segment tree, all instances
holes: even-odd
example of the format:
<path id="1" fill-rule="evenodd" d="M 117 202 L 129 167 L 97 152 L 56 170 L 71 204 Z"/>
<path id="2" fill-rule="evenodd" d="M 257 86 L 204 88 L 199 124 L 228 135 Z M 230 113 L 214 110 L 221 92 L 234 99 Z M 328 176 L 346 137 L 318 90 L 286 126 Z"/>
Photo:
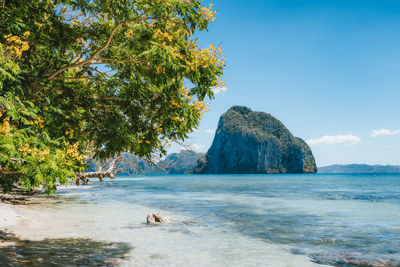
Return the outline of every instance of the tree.
<path id="1" fill-rule="evenodd" d="M 13 183 L 20 181 L 28 189 L 42 185 L 48 193 L 53 193 L 57 182 L 68 183 L 67 177 L 80 180 L 87 158 L 94 157 L 98 160 L 117 157 L 123 152 L 130 152 L 137 156 L 150 158 L 154 153 L 166 154 L 166 145 L 173 140 L 183 140 L 197 127 L 202 114 L 206 109 L 205 98 L 213 98 L 213 88 L 222 84 L 224 61 L 221 48 L 211 45 L 205 48 L 200 48 L 194 36 L 197 31 L 204 31 L 214 19 L 215 13 L 211 7 L 202 6 L 200 0 L 40 0 L 33 1 L 16 0 L 4 0 L 0 12 L 0 133 L 0 182 L 6 189 Z"/>

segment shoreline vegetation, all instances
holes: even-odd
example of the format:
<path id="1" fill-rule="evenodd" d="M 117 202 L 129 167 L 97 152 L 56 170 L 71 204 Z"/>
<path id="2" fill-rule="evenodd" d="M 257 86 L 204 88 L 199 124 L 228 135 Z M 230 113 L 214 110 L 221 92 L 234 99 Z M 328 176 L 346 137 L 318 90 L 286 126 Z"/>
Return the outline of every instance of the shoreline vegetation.
<path id="1" fill-rule="evenodd" d="M 206 44 L 196 38 L 199 33 L 207 31 L 216 14 L 212 4 L 206 6 L 199 0 L 188 1 L 172 0 L 156 1 L 152 0 L 126 1 L 122 4 L 115 4 L 119 1 L 106 0 L 101 2 L 83 1 L 10 1 L 4 4 L 0 13 L 0 23 L 5 26 L 0 29 L 0 183 L 7 192 L 16 182 L 28 190 L 41 187 L 47 194 L 54 194 L 57 184 L 68 184 L 72 178 L 76 184 L 87 183 L 89 178 L 113 178 L 118 172 L 114 166 L 123 153 L 127 152 L 150 161 L 164 156 L 172 143 L 181 143 L 198 128 L 201 119 L 214 95 L 216 88 L 225 87 L 223 76 L 225 60 L 221 46 Z M 109 163 L 92 172 L 85 172 L 91 160 Z"/>

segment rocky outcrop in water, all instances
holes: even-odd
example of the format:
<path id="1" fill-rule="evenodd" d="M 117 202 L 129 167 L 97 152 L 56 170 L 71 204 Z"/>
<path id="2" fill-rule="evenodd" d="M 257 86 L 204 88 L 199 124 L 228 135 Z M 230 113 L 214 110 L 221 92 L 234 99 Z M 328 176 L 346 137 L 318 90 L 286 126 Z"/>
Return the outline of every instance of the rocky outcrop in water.
<path id="1" fill-rule="evenodd" d="M 161 215 L 162 214 L 156 213 L 150 213 L 152 214 L 148 214 L 146 220 L 148 225 L 149 224 L 167 223 L 171 222 L 171 219 L 169 217 Z"/>
<path id="2" fill-rule="evenodd" d="M 278 120 L 271 115 L 263 112 L 253 112 L 250 108 L 241 106 L 234 106 L 221 116 L 218 125 L 212 145 L 205 157 L 199 160 L 197 167 L 192 172 L 202 174 L 241 174 L 252 173 L 256 174 L 269 173 L 315 173 L 317 170 L 314 157 L 310 148 L 302 139 L 293 136 L 287 128 Z"/>

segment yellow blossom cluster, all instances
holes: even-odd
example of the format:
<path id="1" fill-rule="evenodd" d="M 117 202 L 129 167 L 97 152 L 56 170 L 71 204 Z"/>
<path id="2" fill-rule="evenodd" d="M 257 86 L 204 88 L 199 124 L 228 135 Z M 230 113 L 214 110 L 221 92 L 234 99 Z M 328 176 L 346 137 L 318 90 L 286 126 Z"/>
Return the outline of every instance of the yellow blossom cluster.
<path id="1" fill-rule="evenodd" d="M 12 127 L 9 122 L 9 117 L 7 117 L 3 120 L 3 124 L 1 125 L 0 126 L 0 135 L 3 136 L 9 136 L 10 134 L 11 129 L 12 131 Z"/>
<path id="2" fill-rule="evenodd" d="M 175 59 L 181 60 L 184 59 L 184 55 L 180 53 L 176 50 L 176 51 L 173 52 L 172 55 Z"/>
<path id="3" fill-rule="evenodd" d="M 74 160 L 74 159 L 79 161 L 83 164 L 84 159 L 86 158 L 86 154 L 80 152 L 79 149 L 79 142 L 73 143 L 75 144 L 71 144 L 68 142 L 66 142 L 66 147 L 64 150 L 65 153 L 66 151 L 66 155 L 70 157 Z M 67 162 L 67 165 L 72 165 L 72 162 L 68 161 L 70 162 Z"/>
<path id="4" fill-rule="evenodd" d="M 217 13 L 217 11 L 213 11 L 212 8 L 213 8 L 213 4 L 210 4 L 209 7 L 202 7 L 201 10 L 204 18 L 212 22 L 216 21 L 215 20 L 215 16 Z"/>
<path id="5" fill-rule="evenodd" d="M 39 115 L 34 121 L 30 121 L 30 124 L 33 125 L 37 125 L 41 128 L 44 128 L 44 121 Z"/>
<path id="6" fill-rule="evenodd" d="M 159 39 L 161 41 L 168 42 L 166 41 L 170 42 L 172 41 L 174 37 L 170 33 L 166 32 L 162 32 L 160 29 L 156 29 L 154 33 L 154 37 L 155 39 Z"/>
<path id="7" fill-rule="evenodd" d="M 71 140 L 74 136 L 74 130 L 72 129 L 67 130 L 65 131 L 65 135 L 69 137 Z"/>
<path id="8" fill-rule="evenodd" d="M 158 125 L 154 125 L 152 128 L 153 132 L 155 132 L 156 135 L 159 136 L 161 135 L 163 128 L 162 129 L 162 125 L 160 122 Z M 142 136 L 138 141 L 139 144 L 145 143 L 147 144 L 151 144 L 151 141 L 147 140 L 146 141 L 146 136 Z M 147 130 L 146 132 L 145 130 L 145 134 L 149 134 L 151 132 Z M 157 147 L 158 145 L 156 144 L 155 146 Z"/>
<path id="9" fill-rule="evenodd" d="M 180 108 L 181 106 L 181 104 L 180 104 L 174 100 L 172 98 L 170 105 L 170 107 L 175 107 Z"/>
<path id="10" fill-rule="evenodd" d="M 19 148 L 18 150 L 23 153 L 24 157 L 25 156 L 32 151 L 31 150 L 31 149 L 29 144 L 26 144 L 20 147 Z"/>
<path id="11" fill-rule="evenodd" d="M 142 138 L 138 140 L 138 141 L 139 144 L 144 143 L 149 144 L 152 142 L 148 140 L 144 140 L 147 138 L 144 136 L 142 136 Z"/>
<path id="12" fill-rule="evenodd" d="M 157 74 L 161 74 L 165 75 L 166 74 L 166 70 L 165 67 L 159 66 L 159 64 L 156 68 L 156 72 Z"/>
<path id="13" fill-rule="evenodd" d="M 206 68 L 210 66 L 210 65 L 214 65 L 218 67 L 222 67 L 225 66 L 225 57 L 222 56 L 223 52 L 222 48 L 220 46 L 216 47 L 212 44 L 207 48 L 199 49 L 196 43 L 197 39 L 188 42 L 188 51 L 190 51 L 194 59 L 194 63 L 190 62 L 188 63 L 187 68 L 188 71 L 192 71 L 199 67 Z"/>
<path id="14" fill-rule="evenodd" d="M 128 29 L 125 35 L 129 38 L 131 38 L 133 35 L 133 30 L 132 29 Z"/>
<path id="15" fill-rule="evenodd" d="M 156 132 L 161 132 L 163 128 L 162 129 L 162 124 L 160 124 L 162 123 L 158 124 L 158 127 L 157 125 L 153 126 L 153 130 L 158 131 Z"/>
<path id="16" fill-rule="evenodd" d="M 208 105 L 205 104 L 205 101 L 201 101 L 197 99 L 192 105 L 193 109 L 201 115 L 203 115 L 204 112 L 208 112 Z"/>
<path id="17" fill-rule="evenodd" d="M 184 99 L 191 105 L 195 112 L 199 112 L 201 116 L 204 112 L 208 112 L 208 106 L 203 99 L 203 101 L 198 100 L 200 99 L 193 100 L 193 96 L 191 95 L 190 94 L 190 90 L 185 86 L 183 86 L 180 90 L 181 93 Z"/>
<path id="18" fill-rule="evenodd" d="M 189 102 L 193 100 L 193 96 L 191 95 L 190 94 L 190 90 L 186 87 L 185 86 L 181 88 L 181 93 L 184 99 L 185 99 Z"/>
<path id="19" fill-rule="evenodd" d="M 35 25 L 40 29 L 43 25 L 42 23 L 36 22 L 35 21 Z"/>
<path id="20" fill-rule="evenodd" d="M 216 63 L 216 64 L 218 67 L 226 65 L 225 64 L 225 60 L 226 58 L 221 55 L 223 55 L 223 51 L 221 47 L 220 46 L 216 47 L 215 46 L 211 44 L 208 49 L 208 51 L 211 56 L 211 60 Z"/>
<path id="21" fill-rule="evenodd" d="M 67 151 L 66 149 L 67 155 L 69 155 L 73 157 L 78 157 L 80 153 L 78 150 L 79 146 L 79 142 L 74 143 L 76 144 L 71 144 L 68 142 L 66 143 L 67 147 Z"/>
<path id="22" fill-rule="evenodd" d="M 43 150 L 39 149 L 36 147 L 31 148 L 29 144 L 25 144 L 25 145 L 20 146 L 18 150 L 25 156 L 29 155 L 33 157 L 39 159 L 37 160 L 44 161 L 46 157 L 46 156 L 50 154 L 50 149 L 48 148 Z"/>
<path id="23" fill-rule="evenodd" d="M 21 37 L 10 34 L 4 36 L 6 40 L 7 46 L 6 45 L 6 50 L 9 54 L 13 56 L 14 54 L 17 58 L 21 58 L 23 52 L 28 50 L 29 46 L 28 42 L 23 40 L 24 39 L 28 38 L 31 32 L 27 31 L 23 34 L 23 39 Z"/>
<path id="24" fill-rule="evenodd" d="M 40 149 L 34 148 L 32 152 L 32 156 L 37 158 L 41 161 L 44 161 L 46 156 L 50 153 L 50 149 L 40 150 L 42 151 L 38 150 Z"/>
<path id="25" fill-rule="evenodd" d="M 172 119 L 170 120 L 182 122 L 185 120 L 178 116 L 174 116 L 170 118 Z"/>
<path id="26" fill-rule="evenodd" d="M 207 68 L 209 64 L 214 64 L 219 67 L 224 66 L 225 62 L 224 63 L 225 58 L 223 56 L 222 58 L 223 51 L 221 47 L 220 46 L 216 47 L 212 44 L 210 44 L 208 48 L 198 50 L 197 56 L 198 60 L 203 63 L 201 64 L 203 68 Z"/>

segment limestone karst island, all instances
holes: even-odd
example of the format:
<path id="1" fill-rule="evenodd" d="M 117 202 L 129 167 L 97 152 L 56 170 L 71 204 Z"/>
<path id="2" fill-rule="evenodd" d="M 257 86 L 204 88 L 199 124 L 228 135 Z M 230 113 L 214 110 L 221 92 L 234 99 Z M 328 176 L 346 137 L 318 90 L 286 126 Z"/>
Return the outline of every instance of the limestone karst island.
<path id="1" fill-rule="evenodd" d="M 242 106 L 234 106 L 224 113 L 220 118 L 214 139 L 210 148 L 204 158 L 200 160 L 199 165 L 195 168 L 194 173 L 213 174 L 247 174 L 286 173 L 315 173 L 317 169 L 310 147 L 300 138 L 294 137 L 286 127 L 278 120 L 271 115 L 263 112 L 253 112 L 250 108 Z"/>
<path id="2" fill-rule="evenodd" d="M 357 267 L 400 267 L 400 87 L 400 2 L 388 0 L 295 0 L 1 0 L 0 5 L 0 267 L 61 266 L 152 266 L 307 267 L 316 266 Z"/>

